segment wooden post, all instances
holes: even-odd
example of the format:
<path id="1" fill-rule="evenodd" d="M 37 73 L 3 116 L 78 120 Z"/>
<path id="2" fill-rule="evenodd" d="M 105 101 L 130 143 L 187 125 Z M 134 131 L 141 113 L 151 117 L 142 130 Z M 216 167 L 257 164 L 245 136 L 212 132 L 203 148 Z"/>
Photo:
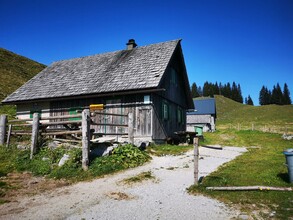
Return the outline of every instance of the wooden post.
<path id="1" fill-rule="evenodd" d="M 6 147 L 9 147 L 10 142 L 10 138 L 12 130 L 12 124 L 10 124 L 9 127 L 7 137 Z"/>
<path id="2" fill-rule="evenodd" d="M 34 113 L 33 116 L 32 134 L 31 137 L 31 150 L 30 159 L 32 159 L 34 154 L 36 153 L 37 147 L 38 138 L 39 130 L 39 115 L 38 113 Z"/>
<path id="3" fill-rule="evenodd" d="M 116 142 L 118 142 L 118 127 L 116 126 L 115 130 L 116 128 Z"/>
<path id="4" fill-rule="evenodd" d="M 84 171 L 88 170 L 89 160 L 89 154 L 90 132 L 90 113 L 89 109 L 84 109 L 82 112 L 82 167 Z"/>
<path id="5" fill-rule="evenodd" d="M 6 129 L 7 119 L 7 115 L 1 115 L 0 118 L 0 145 L 4 145 L 5 141 Z"/>
<path id="6" fill-rule="evenodd" d="M 194 185 L 198 185 L 198 172 L 199 174 L 198 163 L 199 154 L 198 145 L 199 139 L 200 138 L 196 137 L 194 139 Z"/>
<path id="7" fill-rule="evenodd" d="M 240 129 L 240 124 L 238 122 L 238 132 Z"/>
<path id="8" fill-rule="evenodd" d="M 129 143 L 134 144 L 134 126 L 133 113 L 129 113 L 128 116 L 128 131 Z"/>
<path id="9" fill-rule="evenodd" d="M 252 131 L 254 131 L 254 123 L 252 123 Z"/>

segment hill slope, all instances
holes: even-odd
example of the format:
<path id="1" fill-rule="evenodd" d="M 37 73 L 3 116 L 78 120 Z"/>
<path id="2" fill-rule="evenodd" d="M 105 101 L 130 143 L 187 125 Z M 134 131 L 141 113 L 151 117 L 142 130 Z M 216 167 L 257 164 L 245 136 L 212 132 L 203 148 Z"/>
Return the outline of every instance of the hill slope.
<path id="1" fill-rule="evenodd" d="M 215 97 L 216 101 L 217 117 L 217 125 L 223 125 L 240 123 L 243 125 L 251 125 L 252 122 L 258 125 L 284 125 L 293 126 L 293 105 L 285 105 L 281 106 L 277 105 L 253 106 L 241 104 L 230 99 L 222 96 L 216 95 Z"/>
<path id="2" fill-rule="evenodd" d="M 13 92 L 22 85 L 42 70 L 46 67 L 46 66 L 37 62 L 16 54 L 0 47 L 0 101 L 2 101 L 5 97 Z"/>

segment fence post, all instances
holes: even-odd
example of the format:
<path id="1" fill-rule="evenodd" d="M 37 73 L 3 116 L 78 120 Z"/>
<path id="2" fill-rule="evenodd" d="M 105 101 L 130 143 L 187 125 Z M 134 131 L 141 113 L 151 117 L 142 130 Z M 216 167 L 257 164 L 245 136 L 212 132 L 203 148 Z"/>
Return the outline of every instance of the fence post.
<path id="1" fill-rule="evenodd" d="M 198 145 L 199 139 L 200 138 L 196 137 L 194 139 L 194 185 L 198 185 L 198 172 L 199 174 L 198 163 L 199 154 Z"/>
<path id="2" fill-rule="evenodd" d="M 6 129 L 7 119 L 7 115 L 1 115 L 0 118 L 0 145 L 4 145 L 5 141 Z"/>
<path id="3" fill-rule="evenodd" d="M 38 140 L 39 128 L 39 113 L 34 113 L 33 116 L 32 132 L 31 141 L 31 150 L 30 159 L 32 159 L 34 154 L 36 153 Z"/>
<path id="4" fill-rule="evenodd" d="M 82 112 L 82 167 L 84 171 L 88 170 L 89 160 L 89 151 L 90 133 L 90 113 L 89 109 L 84 109 Z"/>
<path id="5" fill-rule="evenodd" d="M 7 138 L 6 147 L 9 147 L 11 134 L 12 130 L 12 124 L 9 124 Z"/>
<path id="6" fill-rule="evenodd" d="M 133 117 L 133 113 L 129 113 L 128 116 L 128 131 L 129 143 L 134 144 L 134 130 L 133 121 L 134 123 Z"/>

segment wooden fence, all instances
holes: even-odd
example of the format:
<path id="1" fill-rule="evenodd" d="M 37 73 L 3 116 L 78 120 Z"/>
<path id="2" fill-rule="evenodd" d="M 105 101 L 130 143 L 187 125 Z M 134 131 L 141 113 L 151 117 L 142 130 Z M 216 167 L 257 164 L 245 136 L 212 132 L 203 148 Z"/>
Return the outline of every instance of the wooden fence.
<path id="1" fill-rule="evenodd" d="M 293 134 L 293 124 L 287 123 L 289 124 L 267 124 L 253 123 L 247 124 L 249 123 L 234 123 L 232 124 L 223 124 L 217 125 L 217 129 L 235 129 L 239 131 L 242 130 L 255 130 L 265 132 L 275 133 L 284 134 Z"/>
<path id="2" fill-rule="evenodd" d="M 133 114 L 129 113 L 127 115 L 108 113 L 97 111 L 91 113 L 88 109 L 84 109 L 80 114 L 45 117 L 40 117 L 38 113 L 34 113 L 32 119 L 17 119 L 8 121 L 6 115 L 0 115 L 0 145 L 6 145 L 8 147 L 10 143 L 10 139 L 12 135 L 27 135 L 31 136 L 31 144 L 30 148 L 31 152 L 30 157 L 32 159 L 37 150 L 39 136 L 48 136 L 52 137 L 68 135 L 74 139 L 54 139 L 56 140 L 81 143 L 82 147 L 82 166 L 84 170 L 88 170 L 89 158 L 89 153 L 90 141 L 93 135 L 128 135 L 128 142 L 134 144 L 133 119 Z M 128 124 L 98 123 L 92 121 L 91 117 L 92 117 L 96 114 L 108 115 L 115 116 L 124 117 L 128 118 Z M 90 129 L 91 125 L 106 126 L 116 126 L 116 133 L 98 133 L 94 132 Z M 128 127 L 128 133 L 119 133 L 117 127 Z M 74 118 L 75 120 L 69 120 Z M 76 120 L 80 118 L 82 120 Z"/>

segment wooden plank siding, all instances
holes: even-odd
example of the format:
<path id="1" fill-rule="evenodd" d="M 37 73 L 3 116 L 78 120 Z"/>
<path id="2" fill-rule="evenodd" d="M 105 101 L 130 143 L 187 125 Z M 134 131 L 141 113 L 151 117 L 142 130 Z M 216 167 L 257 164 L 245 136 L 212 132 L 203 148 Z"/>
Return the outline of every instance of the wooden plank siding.
<path id="1" fill-rule="evenodd" d="M 163 127 L 160 119 L 161 115 L 154 111 L 154 107 L 151 101 L 153 96 L 148 94 L 139 94 L 131 96 L 123 96 L 115 98 L 111 97 L 107 97 L 98 99 L 69 100 L 58 102 L 57 101 L 51 102 L 50 108 L 51 108 L 50 116 L 69 115 L 69 109 L 76 107 L 76 108 L 81 107 L 82 108 L 90 105 L 91 104 L 105 104 L 105 110 L 100 110 L 101 112 L 128 115 L 128 113 L 133 113 L 134 121 L 134 138 L 143 140 L 152 141 L 155 139 L 165 140 L 166 136 Z M 127 117 L 121 116 L 104 115 L 100 114 L 96 114 L 92 119 L 94 123 L 101 124 L 123 124 L 127 125 L 128 121 Z M 91 125 L 91 129 L 94 129 L 96 133 L 106 133 L 110 134 L 119 133 L 128 133 L 128 128 L 126 127 L 115 126 L 95 125 Z M 144 102 L 144 96 L 146 95 L 150 96 L 150 102 Z"/>

